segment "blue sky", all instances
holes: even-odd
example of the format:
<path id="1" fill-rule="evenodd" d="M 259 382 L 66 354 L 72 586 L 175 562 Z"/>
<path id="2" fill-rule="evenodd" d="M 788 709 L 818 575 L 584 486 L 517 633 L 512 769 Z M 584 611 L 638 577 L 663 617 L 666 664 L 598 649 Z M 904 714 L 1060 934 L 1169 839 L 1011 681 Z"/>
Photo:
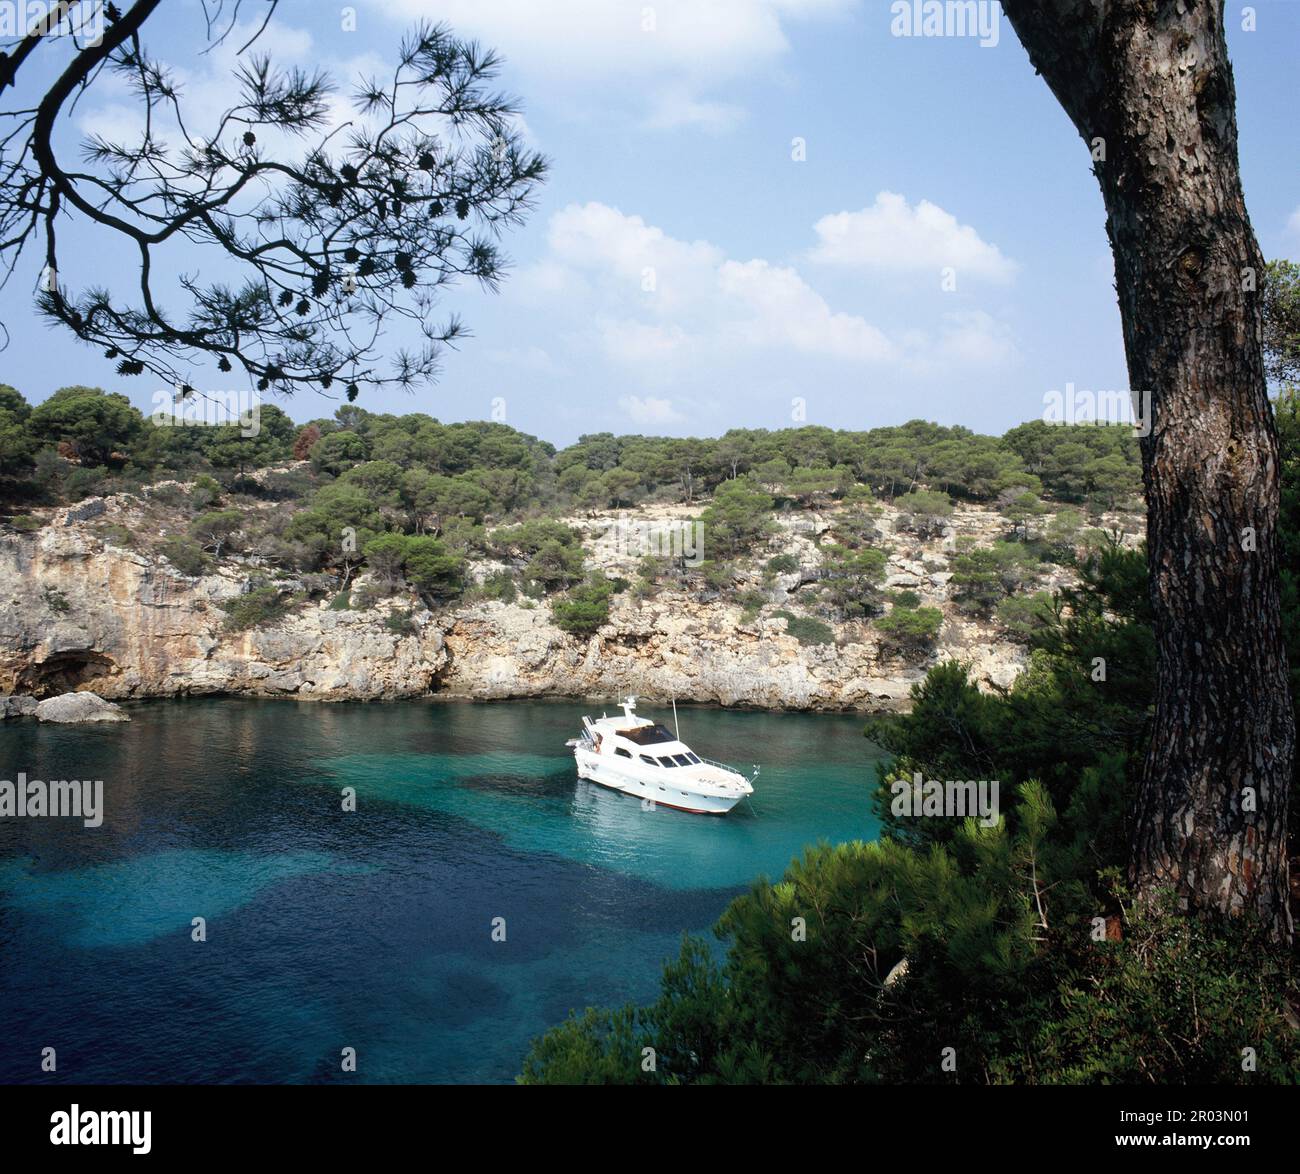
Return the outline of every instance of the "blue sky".
<path id="1" fill-rule="evenodd" d="M 801 422 L 859 429 L 920 417 L 995 432 L 1041 414 L 1049 390 L 1127 388 L 1102 206 L 1086 150 L 1002 18 L 995 46 L 971 37 L 894 37 L 888 0 L 446 0 L 358 0 L 353 23 L 337 5 L 284 0 L 264 43 L 280 64 L 324 64 L 343 81 L 382 66 L 418 16 L 442 19 L 507 55 L 501 83 L 524 100 L 524 132 L 554 165 L 530 221 L 505 239 L 513 267 L 499 295 L 462 286 L 445 300 L 473 330 L 434 386 L 364 396 L 370 410 L 422 411 L 448 421 L 495 417 L 562 446 L 586 432 L 716 435 L 732 426 L 778 428 Z M 1295 118 L 1295 61 L 1300 58 L 1300 2 L 1265 0 L 1254 4 L 1256 31 L 1241 30 L 1243 4 L 1227 5 L 1248 208 L 1266 257 L 1300 255 L 1300 119 Z M 34 255 L 0 296 L 11 345 L 0 356 L 0 377 L 37 401 L 65 383 L 87 383 L 125 392 L 147 410 L 156 386 L 118 377 L 101 354 L 39 324 L 30 311 L 38 264 Z M 227 90 L 230 53 L 196 55 L 202 29 L 194 0 L 173 0 L 146 28 L 151 48 L 177 68 L 190 101 L 215 112 Z M 73 288 L 111 280 L 121 250 L 84 233 L 62 260 L 60 278 Z M 83 100 L 68 134 L 130 125 L 129 98 L 113 91 Z M 305 393 L 281 404 L 299 421 L 333 412 L 336 401 Z M 221 376 L 200 374 L 195 386 L 225 387 Z M 954 272 L 956 289 L 943 289 L 943 269 Z"/>

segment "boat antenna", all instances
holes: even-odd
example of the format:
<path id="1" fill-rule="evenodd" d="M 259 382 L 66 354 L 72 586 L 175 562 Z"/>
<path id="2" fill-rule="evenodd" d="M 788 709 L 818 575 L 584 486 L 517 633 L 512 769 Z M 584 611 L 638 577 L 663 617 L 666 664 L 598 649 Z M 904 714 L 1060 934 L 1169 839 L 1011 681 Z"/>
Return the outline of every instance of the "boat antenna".
<path id="1" fill-rule="evenodd" d="M 675 694 L 672 695 L 672 705 L 674 720 L 674 727 L 677 740 L 680 741 L 680 731 L 678 721 L 675 698 Z"/>

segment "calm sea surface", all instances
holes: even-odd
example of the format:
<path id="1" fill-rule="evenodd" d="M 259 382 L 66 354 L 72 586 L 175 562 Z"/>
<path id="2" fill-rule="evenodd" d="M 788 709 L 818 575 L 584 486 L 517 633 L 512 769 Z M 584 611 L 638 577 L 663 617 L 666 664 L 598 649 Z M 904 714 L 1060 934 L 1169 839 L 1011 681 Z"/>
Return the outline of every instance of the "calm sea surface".
<path id="1" fill-rule="evenodd" d="M 578 732 L 583 702 L 324 704 L 224 699 L 134 704 L 131 724 L 61 727 L 13 720 L 0 725 L 0 779 L 104 779 L 106 814 L 98 830 L 69 819 L 0 819 L 0 1082 L 493 1082 L 513 1079 L 530 1039 L 577 1008 L 651 999 L 661 963 L 676 953 L 682 931 L 703 932 L 756 874 L 777 875 L 805 843 L 875 837 L 868 795 L 880 752 L 862 738 L 859 718 L 681 709 L 681 734 L 701 755 L 762 769 L 753 802 L 720 819 L 656 809 L 578 780 L 564 740 Z M 357 1049 L 357 1075 L 339 1071 L 344 1047 Z M 341 811 L 341 789 L 356 788 L 358 811 Z M 57 1050 L 57 1073 L 41 1073 L 41 1051 Z M 193 918 L 206 918 L 207 942 L 191 941 Z M 506 941 L 492 941 L 493 919 L 505 918 Z M 643 706 L 644 715 L 671 722 L 671 714 Z"/>

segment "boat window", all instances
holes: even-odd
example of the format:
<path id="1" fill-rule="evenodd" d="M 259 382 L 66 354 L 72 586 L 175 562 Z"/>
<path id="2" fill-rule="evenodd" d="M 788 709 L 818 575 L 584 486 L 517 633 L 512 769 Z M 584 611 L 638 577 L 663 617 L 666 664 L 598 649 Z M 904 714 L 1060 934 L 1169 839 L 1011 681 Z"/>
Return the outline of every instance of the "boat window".
<path id="1" fill-rule="evenodd" d="M 627 749 L 620 747 L 615 747 L 615 755 L 631 758 L 631 754 Z"/>
<path id="2" fill-rule="evenodd" d="M 702 760 L 692 752 L 688 752 L 687 757 L 692 764 L 700 764 Z"/>
<path id="3" fill-rule="evenodd" d="M 691 763 L 690 759 L 686 754 L 674 755 L 673 760 L 677 765 L 682 766 L 690 765 Z"/>
<path id="4" fill-rule="evenodd" d="M 658 760 L 651 756 L 642 754 L 639 757 L 641 761 L 653 766 L 658 766 L 659 764 Z"/>
<path id="5" fill-rule="evenodd" d="M 623 737 L 641 746 L 648 746 L 677 740 L 674 734 L 661 724 L 657 724 L 630 728 L 616 731 Z"/>
<path id="6" fill-rule="evenodd" d="M 671 757 L 657 758 L 658 764 L 663 767 L 673 767 L 675 764 Z"/>

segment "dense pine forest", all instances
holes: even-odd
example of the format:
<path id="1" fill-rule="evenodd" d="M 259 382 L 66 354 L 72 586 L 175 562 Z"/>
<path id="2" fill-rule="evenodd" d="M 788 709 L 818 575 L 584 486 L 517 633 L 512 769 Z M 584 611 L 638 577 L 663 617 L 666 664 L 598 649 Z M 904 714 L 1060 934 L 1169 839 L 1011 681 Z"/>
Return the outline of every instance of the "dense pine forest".
<path id="1" fill-rule="evenodd" d="M 158 485 L 178 481 L 191 486 L 181 503 L 197 512 L 192 535 L 171 548 L 191 569 L 201 565 L 204 554 L 248 550 L 276 564 L 301 570 L 346 569 L 337 535 L 352 526 L 367 542 L 390 533 L 416 537 L 453 559 L 487 547 L 492 529 L 583 510 L 615 510 L 654 502 L 711 503 L 721 557 L 739 553 L 753 535 L 754 518 L 774 508 L 803 509 L 838 503 L 902 502 L 920 516 L 943 516 L 955 500 L 1004 503 L 1019 518 L 1033 518 L 1044 496 L 1098 516 L 1106 510 L 1139 508 L 1141 488 L 1136 440 L 1123 427 L 1052 427 L 1038 420 L 996 438 L 921 421 L 856 433 L 812 426 L 775 431 L 736 429 L 715 440 L 594 434 L 563 450 L 499 423 L 441 423 L 426 414 L 378 415 L 350 405 L 298 428 L 274 403 L 259 406 L 256 429 L 234 423 L 218 426 L 156 426 L 121 396 L 97 388 L 65 387 L 34 408 L 12 387 L 0 386 L 0 502 L 19 528 L 37 524 L 31 510 L 99 495 L 176 496 Z M 241 513 L 240 505 L 271 501 L 283 506 L 254 520 Z M 222 501 L 219 523 L 204 508 Z"/>

